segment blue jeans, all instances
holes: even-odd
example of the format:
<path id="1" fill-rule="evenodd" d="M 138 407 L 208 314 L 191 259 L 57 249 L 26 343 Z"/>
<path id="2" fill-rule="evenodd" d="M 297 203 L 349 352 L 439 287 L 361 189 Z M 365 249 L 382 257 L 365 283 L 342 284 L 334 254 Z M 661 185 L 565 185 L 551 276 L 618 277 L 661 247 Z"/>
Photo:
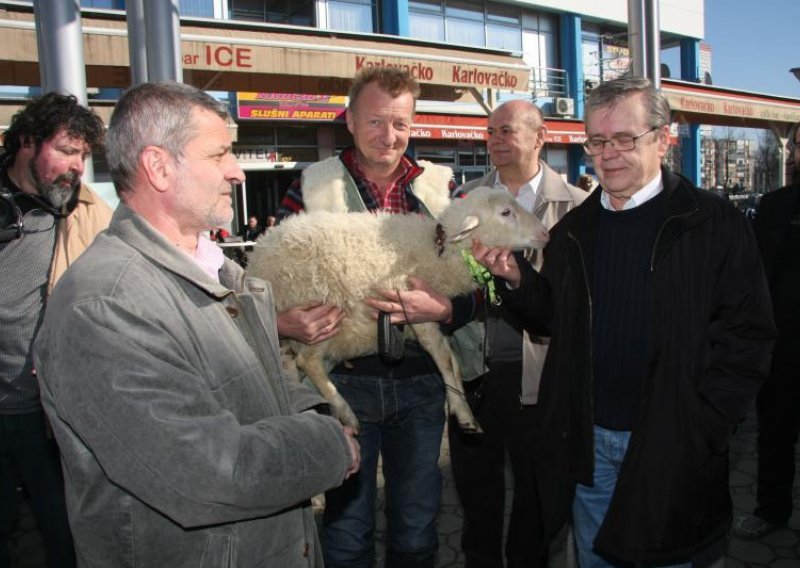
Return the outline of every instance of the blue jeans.
<path id="1" fill-rule="evenodd" d="M 445 392 L 441 376 L 434 374 L 398 379 L 333 374 L 331 378 L 339 392 L 348 402 L 360 422 L 361 470 L 341 486 L 326 493 L 326 506 L 323 521 L 322 541 L 325 564 L 328 568 L 366 568 L 373 565 L 378 455 L 382 455 L 385 481 L 387 529 L 386 544 L 386 567 L 434 567 L 438 548 L 436 520 L 440 502 L 442 483 L 438 460 L 445 419 L 444 408 Z"/>
<path id="2" fill-rule="evenodd" d="M 593 488 L 578 483 L 573 504 L 573 519 L 575 540 L 580 568 L 604 568 L 630 564 L 616 564 L 596 554 L 593 548 L 593 543 L 608 509 L 630 438 L 631 431 L 614 431 L 594 426 L 595 448 Z M 691 568 L 691 563 L 684 563 L 661 568 Z"/>

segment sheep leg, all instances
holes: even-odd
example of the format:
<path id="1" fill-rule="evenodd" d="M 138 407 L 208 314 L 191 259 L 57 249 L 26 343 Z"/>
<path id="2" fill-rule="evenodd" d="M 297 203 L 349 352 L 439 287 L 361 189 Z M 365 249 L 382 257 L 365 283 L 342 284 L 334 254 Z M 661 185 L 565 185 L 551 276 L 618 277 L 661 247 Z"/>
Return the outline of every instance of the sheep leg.
<path id="1" fill-rule="evenodd" d="M 296 364 L 299 369 L 306 374 L 321 394 L 330 404 L 334 415 L 342 424 L 353 427 L 357 435 L 360 429 L 358 420 L 347 402 L 338 392 L 331 380 L 325 368 L 322 352 L 311 348 L 301 349 L 296 358 Z"/>
<path id="2" fill-rule="evenodd" d="M 482 431 L 471 410 L 466 400 L 463 388 L 460 369 L 450 347 L 436 323 L 427 323 L 425 324 L 413 324 L 417 339 L 425 351 L 430 354 L 437 366 L 444 380 L 448 405 L 450 414 L 454 415 L 463 431 L 477 433 Z"/>

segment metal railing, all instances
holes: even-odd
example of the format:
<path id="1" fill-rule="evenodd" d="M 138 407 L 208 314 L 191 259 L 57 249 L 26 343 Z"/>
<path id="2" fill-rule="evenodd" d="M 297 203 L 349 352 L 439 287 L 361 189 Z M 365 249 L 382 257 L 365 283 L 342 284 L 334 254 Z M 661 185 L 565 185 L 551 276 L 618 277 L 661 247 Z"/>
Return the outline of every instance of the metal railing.
<path id="1" fill-rule="evenodd" d="M 569 79 L 566 71 L 562 69 L 543 67 L 532 67 L 530 86 L 532 99 L 556 97 L 565 97 L 569 96 Z"/>

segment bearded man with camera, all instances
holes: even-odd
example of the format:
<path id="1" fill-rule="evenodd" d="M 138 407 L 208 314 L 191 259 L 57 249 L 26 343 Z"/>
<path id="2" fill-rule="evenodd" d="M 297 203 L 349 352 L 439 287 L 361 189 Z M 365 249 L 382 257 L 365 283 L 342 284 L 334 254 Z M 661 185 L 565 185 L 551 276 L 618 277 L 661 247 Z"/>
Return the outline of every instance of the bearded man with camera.
<path id="1" fill-rule="evenodd" d="M 57 448 L 44 416 L 39 398 L 39 389 L 31 352 L 47 300 L 57 280 L 110 221 L 111 208 L 81 182 L 86 160 L 103 144 L 104 127 L 101 119 L 92 111 L 80 105 L 75 97 L 49 93 L 30 102 L 14 115 L 3 141 L 3 154 L 0 160 L 0 303 L 0 470 L 0 566 L 9 566 L 7 539 L 15 524 L 17 513 L 17 487 L 21 484 L 29 495 L 45 549 L 48 568 L 75 566 L 75 560 L 64 500 L 63 482 Z"/>

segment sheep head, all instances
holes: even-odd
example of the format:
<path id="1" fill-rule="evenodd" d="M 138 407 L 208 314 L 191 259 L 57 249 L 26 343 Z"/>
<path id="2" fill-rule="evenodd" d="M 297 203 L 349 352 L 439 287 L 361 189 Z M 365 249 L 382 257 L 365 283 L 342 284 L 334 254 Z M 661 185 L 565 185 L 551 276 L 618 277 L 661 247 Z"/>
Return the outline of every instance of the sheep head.
<path id="1" fill-rule="evenodd" d="M 529 248 L 541 249 L 546 245 L 549 239 L 548 231 L 536 217 L 523 209 L 512 195 L 506 191 L 487 187 L 480 187 L 471 191 L 463 199 L 455 199 L 441 215 L 439 221 L 446 233 L 448 243 L 460 243 L 459 248 L 470 247 L 472 238 L 477 238 L 488 246 L 497 246 L 511 248 L 517 250 Z"/>

